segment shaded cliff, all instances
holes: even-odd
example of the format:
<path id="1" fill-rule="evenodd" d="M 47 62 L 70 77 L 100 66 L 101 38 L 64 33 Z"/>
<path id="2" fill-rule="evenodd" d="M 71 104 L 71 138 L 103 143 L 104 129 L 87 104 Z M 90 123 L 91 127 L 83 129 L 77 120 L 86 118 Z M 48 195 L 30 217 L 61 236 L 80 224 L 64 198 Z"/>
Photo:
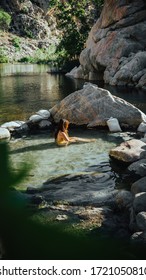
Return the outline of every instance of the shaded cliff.
<path id="1" fill-rule="evenodd" d="M 39 39 L 43 39 L 47 38 L 51 35 L 52 35 L 46 19 L 45 16 L 47 12 L 48 5 L 48 1 L 42 0 L 38 1 L 32 0 L 34 1 L 25 0 L 21 1 L 15 0 L 7 1 L 9 0 L 2 0 L 0 6 L 11 15 L 12 19 L 10 31 L 11 31 L 16 34 L 22 36 L 26 36 L 32 38 Z"/>
<path id="2" fill-rule="evenodd" d="M 141 88 L 146 89 L 146 36 L 145 38 L 146 30 L 146 2 L 143 0 L 138 1 L 134 0 L 133 1 L 129 0 L 105 0 L 103 9 L 100 17 L 91 30 L 86 44 L 86 48 L 80 53 L 80 66 L 69 73 L 68 74 L 76 78 L 81 78 L 91 80 L 104 80 L 104 82 L 113 85 L 125 85 L 141 87 Z"/>

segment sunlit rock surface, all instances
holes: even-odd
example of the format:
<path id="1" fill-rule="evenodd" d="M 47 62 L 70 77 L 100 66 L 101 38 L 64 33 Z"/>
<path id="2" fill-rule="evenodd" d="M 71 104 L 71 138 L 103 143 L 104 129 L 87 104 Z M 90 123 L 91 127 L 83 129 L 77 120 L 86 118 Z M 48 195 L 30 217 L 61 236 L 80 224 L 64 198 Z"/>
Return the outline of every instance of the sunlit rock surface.
<path id="1" fill-rule="evenodd" d="M 90 127 L 98 126 L 100 125 L 105 126 L 107 121 L 110 117 L 117 118 L 120 124 L 123 125 L 127 124 L 131 126 L 138 126 L 142 121 L 146 121 L 146 115 L 134 106 L 133 105 L 118 97 L 114 96 L 108 91 L 90 83 L 84 85 L 83 89 L 76 91 L 65 98 L 60 102 L 53 107 L 50 111 L 56 123 L 62 118 L 68 119 L 72 124 L 81 125 L 86 124 Z"/>
<path id="2" fill-rule="evenodd" d="M 80 66 L 72 72 L 67 74 L 77 78 L 81 78 L 91 80 L 99 80 L 103 79 L 106 83 L 113 85 L 125 85 L 141 87 L 141 88 L 146 89 L 146 39 L 145 35 L 146 29 L 146 3 L 144 0 L 136 1 L 122 1 L 106 0 L 100 17 L 91 30 L 86 44 L 86 48 L 80 53 Z"/>
<path id="3" fill-rule="evenodd" d="M 146 157 L 146 147 L 145 142 L 144 144 L 141 140 L 133 139 L 125 142 L 123 142 L 118 146 L 110 150 L 110 156 L 118 160 L 125 162 L 133 162 Z"/>
<path id="4" fill-rule="evenodd" d="M 10 133 L 8 129 L 4 128 L 1 128 L 0 126 L 0 141 L 1 139 L 10 138 Z"/>

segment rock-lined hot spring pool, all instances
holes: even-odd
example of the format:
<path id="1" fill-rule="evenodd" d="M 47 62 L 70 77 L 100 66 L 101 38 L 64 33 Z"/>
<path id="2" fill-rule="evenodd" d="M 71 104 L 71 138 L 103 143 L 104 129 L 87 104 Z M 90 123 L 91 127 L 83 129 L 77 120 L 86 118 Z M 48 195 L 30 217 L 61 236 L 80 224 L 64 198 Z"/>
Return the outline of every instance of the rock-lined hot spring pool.
<path id="1" fill-rule="evenodd" d="M 122 142 L 122 136 L 118 135 L 105 134 L 105 132 L 100 132 L 92 130 L 91 131 L 87 130 L 80 131 L 78 130 L 71 130 L 71 135 L 76 135 L 79 137 L 95 138 L 96 142 L 88 143 L 72 144 L 65 147 L 58 147 L 54 142 L 54 138 L 51 132 L 43 135 L 35 135 L 21 139 L 11 140 L 9 144 L 10 148 L 10 157 L 12 164 L 13 168 L 17 171 L 23 163 L 29 163 L 31 167 L 30 171 L 26 179 L 21 183 L 21 187 L 25 188 L 30 187 L 40 187 L 44 181 L 64 175 L 69 174 L 74 174 L 74 175 L 82 173 L 98 172 L 100 176 L 103 175 L 103 183 L 106 187 L 110 186 L 114 187 L 115 185 L 116 174 L 112 172 L 109 161 L 109 150 L 118 144 Z"/>
<path id="2" fill-rule="evenodd" d="M 21 184 L 20 188 L 35 187 L 40 187 L 46 180 L 69 174 L 75 174 L 96 172 L 100 175 L 101 188 L 109 188 L 120 187 L 118 180 L 118 175 L 111 167 L 109 155 L 109 150 L 124 140 L 129 140 L 131 135 L 127 133 L 117 133 L 113 134 L 107 131 L 97 130 L 77 129 L 69 129 L 70 136 L 93 138 L 97 140 L 92 143 L 73 144 L 66 147 L 57 147 L 54 142 L 54 137 L 53 132 L 47 131 L 46 132 L 17 139 L 13 139 L 9 142 L 10 152 L 10 158 L 13 169 L 17 171 L 23 163 L 28 163 L 32 166 L 28 175 Z M 34 113 L 41 109 L 49 109 L 66 96 L 72 92 L 81 88 L 85 81 L 77 80 L 73 80 L 62 75 L 47 73 L 49 66 L 17 64 L 13 65 L 6 64 L 0 66 L 0 123 L 1 124 L 8 121 L 17 120 L 26 120 Z M 111 88 L 109 87 L 110 92 L 130 102 L 146 113 L 146 94 L 141 91 Z"/>

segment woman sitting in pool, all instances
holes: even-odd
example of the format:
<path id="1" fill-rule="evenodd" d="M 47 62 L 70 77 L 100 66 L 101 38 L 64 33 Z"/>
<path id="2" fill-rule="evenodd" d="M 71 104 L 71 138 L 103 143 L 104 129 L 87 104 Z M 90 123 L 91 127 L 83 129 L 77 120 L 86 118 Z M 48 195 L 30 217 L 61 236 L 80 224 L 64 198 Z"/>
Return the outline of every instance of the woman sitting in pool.
<path id="1" fill-rule="evenodd" d="M 84 143 L 91 142 L 95 141 L 95 139 L 88 139 L 76 137 L 69 137 L 68 132 L 69 121 L 64 119 L 61 119 L 59 123 L 58 128 L 55 134 L 55 141 L 58 146 L 65 146 L 71 143 L 84 142 Z"/>

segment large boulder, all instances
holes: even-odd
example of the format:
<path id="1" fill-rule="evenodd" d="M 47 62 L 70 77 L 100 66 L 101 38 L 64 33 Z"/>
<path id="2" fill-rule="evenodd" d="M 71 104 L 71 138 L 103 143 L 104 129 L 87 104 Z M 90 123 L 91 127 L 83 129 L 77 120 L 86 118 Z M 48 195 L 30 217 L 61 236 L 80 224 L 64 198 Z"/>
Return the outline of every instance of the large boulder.
<path id="1" fill-rule="evenodd" d="M 80 53 L 80 66 L 72 72 L 67 74 L 77 78 L 81 78 L 91 80 L 98 80 L 102 79 L 107 83 L 114 85 L 134 85 L 146 89 L 146 81 L 145 77 L 146 63 L 146 39 L 145 35 L 146 29 L 146 4 L 144 0 L 137 1 L 135 0 L 131 1 L 111 0 L 105 0 L 103 9 L 100 17 L 91 30 L 86 44 L 86 48 Z"/>
<path id="2" fill-rule="evenodd" d="M 108 91 L 90 83 L 84 85 L 83 89 L 76 91 L 65 98 L 60 102 L 53 107 L 50 111 L 53 118 L 56 123 L 62 118 L 68 119 L 72 123 L 78 125 L 82 125 L 86 124 L 90 127 L 92 127 L 100 125 L 105 126 L 107 123 L 107 121 L 110 117 L 117 118 L 120 124 L 127 124 L 131 126 L 138 126 L 142 121 L 146 121 L 146 115 L 134 106 L 133 105 L 118 97 L 114 96 Z"/>

